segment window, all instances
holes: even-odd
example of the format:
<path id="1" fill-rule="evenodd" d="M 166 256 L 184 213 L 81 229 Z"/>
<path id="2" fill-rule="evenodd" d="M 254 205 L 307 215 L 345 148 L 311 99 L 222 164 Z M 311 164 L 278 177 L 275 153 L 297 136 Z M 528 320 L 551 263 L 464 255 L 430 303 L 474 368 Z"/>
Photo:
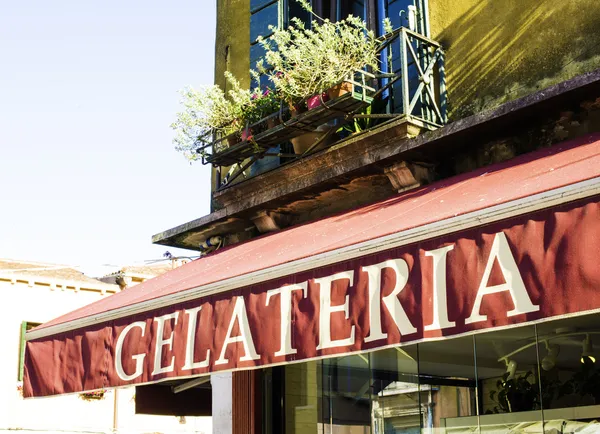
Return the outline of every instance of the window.
<path id="1" fill-rule="evenodd" d="M 265 434 L 279 433 L 290 434 L 395 434 L 491 432 L 600 432 L 600 316 L 595 313 L 516 327 L 509 327 L 471 335 L 319 360 L 287 365 L 270 370 L 280 374 L 264 384 L 269 412 L 265 414 Z"/>
<path id="2" fill-rule="evenodd" d="M 264 55 L 264 50 L 260 43 L 257 42 L 257 38 L 261 37 L 265 38 L 273 34 L 269 27 L 273 26 L 276 27 L 281 25 L 281 6 L 282 0 L 251 0 L 250 31 L 250 67 L 255 70 L 256 64 Z M 250 87 L 267 87 L 269 83 L 267 77 L 263 75 L 258 83 L 253 81 Z"/>
<path id="3" fill-rule="evenodd" d="M 24 321 L 21 323 L 20 338 L 19 360 L 18 369 L 18 382 L 23 380 L 24 369 L 25 349 L 25 336 L 26 332 L 40 325 L 40 323 L 37 323 Z"/>

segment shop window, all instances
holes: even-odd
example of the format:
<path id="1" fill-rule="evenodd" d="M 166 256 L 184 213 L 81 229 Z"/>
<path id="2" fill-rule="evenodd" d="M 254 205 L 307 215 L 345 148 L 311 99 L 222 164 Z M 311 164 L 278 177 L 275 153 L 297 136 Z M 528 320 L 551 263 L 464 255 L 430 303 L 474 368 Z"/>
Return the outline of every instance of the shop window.
<path id="1" fill-rule="evenodd" d="M 596 350 L 600 344 L 600 317 L 596 314 L 543 323 L 536 327 L 540 361 L 541 404 L 544 411 L 545 426 L 547 430 L 553 429 L 557 432 L 600 432 L 600 394 L 600 353 Z"/>
<path id="2" fill-rule="evenodd" d="M 536 331 L 534 325 L 475 335 L 477 376 L 480 392 L 480 424 L 488 429 L 511 429 L 521 423 L 531 424 L 535 425 L 542 422 L 538 353 L 536 337 Z"/>
<path id="3" fill-rule="evenodd" d="M 491 432 L 600 432 L 600 356 L 600 315 L 594 314 L 584 316 L 436 341 L 279 367 L 280 377 L 273 377 L 264 394 L 271 400 L 270 415 L 265 414 L 266 434 L 396 434 Z"/>
<path id="4" fill-rule="evenodd" d="M 23 381 L 24 369 L 25 351 L 26 345 L 25 336 L 26 332 L 40 325 L 40 323 L 37 323 L 24 321 L 21 323 L 20 336 L 19 363 L 18 364 L 18 381 Z"/>
<path id="5" fill-rule="evenodd" d="M 372 382 L 369 367 L 369 356 L 361 354 L 323 360 L 320 365 L 321 385 L 318 426 L 318 432 L 342 434 L 357 433 L 361 434 L 370 432 L 371 418 L 370 412 L 371 402 L 370 390 Z"/>
<path id="6" fill-rule="evenodd" d="M 478 426 L 477 415 L 477 375 L 475 367 L 476 362 L 473 336 L 456 339 L 422 343 L 418 345 L 418 357 L 419 381 L 422 415 L 421 426 L 424 432 L 469 432 Z"/>
<path id="7" fill-rule="evenodd" d="M 418 349 L 416 345 L 409 347 L 388 349 L 374 352 L 369 355 L 371 376 L 372 434 L 406 433 L 407 434 L 420 433 L 422 423 L 426 416 L 427 391 L 422 390 L 419 383 L 418 366 Z"/>

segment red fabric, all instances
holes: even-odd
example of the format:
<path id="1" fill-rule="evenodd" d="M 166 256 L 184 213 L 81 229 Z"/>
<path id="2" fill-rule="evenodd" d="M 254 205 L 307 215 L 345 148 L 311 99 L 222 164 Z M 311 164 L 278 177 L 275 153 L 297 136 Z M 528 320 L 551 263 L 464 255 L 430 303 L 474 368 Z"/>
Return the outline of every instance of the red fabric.
<path id="1" fill-rule="evenodd" d="M 485 226 L 385 251 L 195 300 L 28 342 L 25 365 L 24 396 L 40 396 L 151 382 L 221 370 L 240 369 L 358 351 L 515 324 L 561 315 L 600 309 L 600 269 L 595 262 L 600 252 L 600 198 L 594 197 Z M 556 188 L 598 176 L 600 168 L 599 135 L 554 147 L 481 171 L 433 185 L 386 201 L 231 247 L 51 322 L 57 324 L 287 262 Z M 382 328 L 387 338 L 367 342 L 370 331 L 369 279 L 363 267 L 399 258 L 406 262 L 409 272 L 407 284 L 397 298 L 416 332 L 400 333 L 389 312 L 379 299 Z M 538 309 L 512 316 L 507 313 L 516 307 L 508 291 L 483 296 L 480 313 L 488 316 L 485 321 L 468 323 L 480 286 L 502 285 L 508 275 L 502 272 L 498 261 L 494 262 L 488 282 L 483 281 L 493 242 L 505 236 L 509 253 L 514 260 L 528 297 Z M 352 271 L 354 284 L 339 280 L 333 284 L 331 305 L 341 305 L 348 295 L 348 319 L 343 312 L 331 313 L 331 339 L 348 338 L 354 326 L 354 343 L 320 350 L 322 288 L 314 280 L 345 271 Z M 455 323 L 452 327 L 428 331 L 424 327 L 433 321 L 433 261 L 426 253 L 445 246 L 454 246 L 447 254 L 445 273 L 448 318 Z M 302 298 L 299 290 L 293 294 L 291 337 L 296 354 L 276 356 L 281 341 L 279 295 L 266 304 L 267 291 L 289 284 L 307 282 L 307 298 Z M 241 343 L 228 344 L 225 353 L 229 363 L 215 364 L 223 348 L 235 303 L 243 295 L 251 337 L 259 357 L 255 360 L 239 360 L 246 353 Z M 192 370 L 184 370 L 188 317 L 184 311 L 201 306 L 194 349 L 196 363 L 210 350 L 209 367 Z M 163 367 L 173 362 L 173 372 L 152 376 L 157 336 L 157 316 L 179 312 L 178 322 L 166 322 L 163 339 L 173 334 L 173 348 L 163 347 L 159 357 Z M 125 338 L 121 360 L 115 358 L 115 344 L 125 327 L 136 321 L 146 324 L 144 336 L 135 328 Z M 135 372 L 135 355 L 144 355 L 142 374 L 129 382 L 118 377 L 115 366 L 120 360 L 127 375 Z M 381 298 L 389 295 L 396 283 L 396 275 L 386 268 L 381 279 Z M 240 324 L 236 322 L 230 336 L 238 336 Z"/>

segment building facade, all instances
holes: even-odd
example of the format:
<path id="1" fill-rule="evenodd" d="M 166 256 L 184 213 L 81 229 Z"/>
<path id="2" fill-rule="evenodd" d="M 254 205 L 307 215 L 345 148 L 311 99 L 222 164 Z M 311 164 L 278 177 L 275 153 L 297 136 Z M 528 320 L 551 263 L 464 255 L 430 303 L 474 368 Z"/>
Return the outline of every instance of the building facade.
<path id="1" fill-rule="evenodd" d="M 22 396 L 23 363 L 25 340 L 25 332 L 44 322 L 120 291 L 119 286 L 91 278 L 69 266 L 36 262 L 1 259 L 0 264 L 0 289 L 2 296 L 4 312 L 0 321 L 0 325 L 5 332 L 5 349 L 3 353 L 0 381 L 1 387 L 0 432 L 85 433 L 100 433 L 113 432 L 128 433 L 161 432 L 211 433 L 210 419 L 190 417 L 181 419 L 171 416 L 135 415 L 135 387 L 107 391 L 96 396 L 76 394 L 44 400 L 24 400 Z M 161 273 L 162 269 L 154 267 L 147 268 L 129 267 L 134 272 L 132 277 L 141 279 L 140 272 L 145 271 L 144 275 L 146 279 Z"/>
<path id="2" fill-rule="evenodd" d="M 378 32 L 382 16 L 390 17 L 395 27 L 408 26 L 409 8 L 416 8 L 419 33 L 440 43 L 444 50 L 449 124 L 444 130 L 463 129 L 458 134 L 435 132 L 412 138 L 390 124 L 386 133 L 397 134 L 395 142 L 384 136 L 366 137 L 356 143 L 341 142 L 349 151 L 334 148 L 300 162 L 294 162 L 232 186 L 221 186 L 213 176 L 213 213 L 194 228 L 183 224 L 175 234 L 169 232 L 154 236 L 157 242 L 188 247 L 215 234 L 234 241 L 248 237 L 248 226 L 259 234 L 305 223 L 366 204 L 427 182 L 462 174 L 551 145 L 599 131 L 596 84 L 585 90 L 566 89 L 590 73 L 590 83 L 597 81 L 600 55 L 597 32 L 592 30 L 600 23 L 600 8 L 592 1 L 557 2 L 549 1 L 511 2 L 475 1 L 313 0 L 312 7 L 321 16 L 339 20 L 350 12 L 363 18 Z M 262 412 L 254 416 L 263 422 L 251 432 L 244 419 L 234 432 L 297 433 L 392 433 L 417 432 L 470 432 L 477 428 L 508 432 L 511 428 L 539 432 L 545 421 L 547 429 L 577 429 L 576 421 L 598 418 L 598 410 L 583 406 L 586 399 L 569 389 L 582 375 L 580 355 L 585 343 L 585 331 L 594 331 L 599 324 L 596 314 L 582 317 L 416 345 L 262 370 L 252 374 L 234 373 L 232 377 L 255 374 L 261 390 Z M 293 15 L 305 19 L 305 13 L 293 0 L 265 1 L 231 0 L 218 2 L 215 60 L 217 83 L 224 87 L 223 71 L 230 71 L 242 80 L 250 80 L 246 71 L 261 57 L 256 37 L 269 35 L 267 24 L 284 26 Z M 519 391 L 529 403 L 513 409 L 505 396 L 512 393 L 512 383 L 502 387 L 507 371 L 517 387 L 531 383 L 531 392 Z M 549 89 L 552 97 L 545 101 L 544 89 Z M 515 111 L 508 120 L 507 111 Z"/>
<path id="3" fill-rule="evenodd" d="M 172 413 L 175 398 L 189 392 L 187 412 L 205 411 L 205 401 L 211 401 L 215 433 L 364 434 L 503 432 L 597 432 L 600 409 L 596 341 L 600 332 L 600 278 L 595 259 L 600 251 L 600 159 L 600 35 L 594 31 L 600 21 L 600 6 L 591 0 L 518 2 L 423 0 L 313 0 L 312 7 L 319 15 L 336 21 L 351 13 L 362 17 L 375 33 L 382 34 L 381 20 L 387 16 L 397 30 L 395 42 L 381 52 L 384 75 L 375 78 L 384 107 L 367 130 L 335 137 L 325 148 L 294 158 L 281 142 L 254 161 L 213 154 L 211 214 L 154 235 L 155 243 L 203 251 L 205 256 L 104 303 L 96 303 L 88 313 L 72 313 L 29 334 L 26 393 L 35 396 L 98 388 L 95 378 L 71 379 L 37 370 L 35 362 L 49 359 L 43 345 L 50 341 L 62 348 L 80 353 L 67 339 L 68 332 L 94 340 L 110 332 L 118 339 L 91 361 L 77 356 L 72 366 L 90 373 L 105 359 L 111 360 L 102 377 L 113 387 L 137 384 L 137 395 L 150 394 L 154 403 Z M 226 88 L 222 73 L 229 71 L 250 87 L 249 67 L 262 55 L 256 40 L 297 17 L 310 24 L 310 18 L 295 0 L 219 0 L 215 59 L 217 83 Z M 333 117 L 322 109 L 299 117 L 309 126 Z M 337 120 L 358 114 L 345 111 Z"/>

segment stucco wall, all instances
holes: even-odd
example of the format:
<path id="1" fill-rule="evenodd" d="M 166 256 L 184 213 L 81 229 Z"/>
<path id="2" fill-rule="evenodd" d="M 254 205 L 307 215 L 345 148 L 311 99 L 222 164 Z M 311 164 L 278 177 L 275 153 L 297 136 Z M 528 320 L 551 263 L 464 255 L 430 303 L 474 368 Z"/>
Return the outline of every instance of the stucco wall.
<path id="1" fill-rule="evenodd" d="M 451 118 L 456 119 L 525 95 L 600 67 L 600 3 L 596 0 L 437 0 L 429 0 L 429 7 L 432 38 L 441 42 L 446 50 L 446 68 Z"/>
<path id="2" fill-rule="evenodd" d="M 223 75 L 225 71 L 231 72 L 245 86 L 249 86 L 249 63 L 250 25 L 249 21 L 250 13 L 250 5 L 249 0 L 219 0 L 217 3 L 217 26 L 215 42 L 215 83 L 225 89 L 225 80 Z"/>
<path id="3" fill-rule="evenodd" d="M 114 414 L 115 399 L 113 391 L 107 392 L 103 400 L 89 402 L 79 399 L 78 395 L 62 396 L 24 400 L 17 391 L 20 333 L 22 321 L 41 323 L 49 320 L 106 296 L 97 291 L 65 289 L 55 289 L 37 284 L 29 285 L 25 282 L 14 283 L 0 279 L 0 294 L 2 305 L 2 315 L 0 315 L 0 330 L 2 330 L 3 345 L 0 360 L 0 432 L 19 430 L 23 432 L 35 431 L 41 433 L 60 432 L 64 434 L 85 432 L 90 433 L 113 432 L 113 426 L 117 426 L 117 433 L 211 433 L 211 417 L 187 417 L 184 424 L 172 416 L 135 415 L 134 388 L 120 389 L 118 393 L 116 419 Z"/>
<path id="4" fill-rule="evenodd" d="M 226 81 L 224 77 L 224 72 L 229 71 L 239 80 L 242 85 L 248 87 L 250 83 L 249 71 L 250 67 L 250 55 L 249 51 L 250 43 L 250 0 L 217 0 L 217 10 L 215 48 L 215 84 L 219 85 L 222 89 L 227 90 Z M 215 191 L 216 179 L 216 172 L 214 168 L 211 172 L 211 190 Z M 222 177 L 226 175 L 228 168 L 223 167 Z"/>

